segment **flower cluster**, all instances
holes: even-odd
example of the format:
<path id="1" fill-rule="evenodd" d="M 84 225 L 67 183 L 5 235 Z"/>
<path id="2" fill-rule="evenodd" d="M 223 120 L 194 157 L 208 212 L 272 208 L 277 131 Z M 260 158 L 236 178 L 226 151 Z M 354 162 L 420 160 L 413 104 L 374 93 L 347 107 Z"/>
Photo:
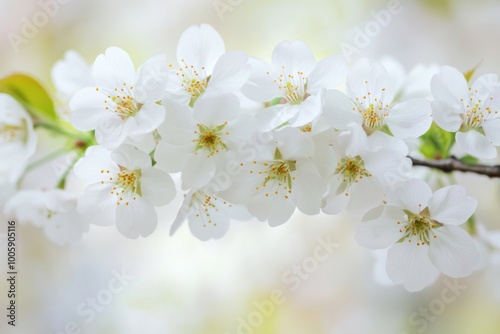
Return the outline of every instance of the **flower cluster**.
<path id="1" fill-rule="evenodd" d="M 48 237 L 59 243 L 72 242 L 88 229 L 88 222 L 100 225 L 115 225 L 119 232 L 130 238 L 145 237 L 154 232 L 158 222 L 156 207 L 167 205 L 181 191 L 185 198 L 171 229 L 173 234 L 186 219 L 193 235 L 202 240 L 219 238 L 225 234 L 232 219 L 245 220 L 254 217 L 275 226 L 286 223 L 297 209 L 307 215 L 337 214 L 344 210 L 364 217 L 356 232 L 356 241 L 370 249 L 388 249 L 387 272 L 394 282 L 403 284 L 408 290 L 418 290 L 433 282 L 440 272 L 452 277 L 470 276 L 480 257 L 469 234 L 461 227 L 474 213 L 478 201 L 466 195 L 465 187 L 454 185 L 433 192 L 425 181 L 413 178 L 410 154 L 421 154 L 416 146 L 423 145 L 430 131 L 451 133 L 459 151 L 480 159 L 496 158 L 496 146 L 500 146 L 500 86 L 495 75 L 483 75 L 471 85 L 463 74 L 451 67 L 427 70 L 425 75 L 410 75 L 405 85 L 382 64 L 362 60 L 349 66 L 341 55 L 333 55 L 317 61 L 309 47 L 300 41 L 282 42 L 273 51 L 270 64 L 237 51 L 227 51 L 221 37 L 210 25 L 189 27 L 179 39 L 176 62 L 169 62 L 165 55 L 155 56 L 137 68 L 125 50 L 110 47 L 89 66 L 74 50 L 55 65 L 52 72 L 60 108 L 60 118 L 69 120 L 71 126 L 92 139 L 77 142 L 82 155 L 71 168 L 83 187 L 80 193 L 63 190 L 21 190 L 8 202 L 4 211 L 20 220 L 44 227 Z M 0 161 L 0 182 L 18 182 L 35 150 L 37 138 L 30 115 L 10 95 L 0 94 L 0 153 L 11 158 Z M 431 156 L 446 156 L 451 148 L 446 152 L 432 151 Z M 176 174 L 177 185 L 170 174 Z"/>

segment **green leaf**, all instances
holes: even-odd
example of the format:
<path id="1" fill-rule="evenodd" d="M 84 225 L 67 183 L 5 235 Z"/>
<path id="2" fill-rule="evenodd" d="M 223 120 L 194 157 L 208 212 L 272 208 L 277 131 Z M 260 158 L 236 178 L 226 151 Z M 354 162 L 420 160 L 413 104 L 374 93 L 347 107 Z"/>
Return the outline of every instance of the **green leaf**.
<path id="1" fill-rule="evenodd" d="M 475 67 L 464 73 L 464 77 L 466 78 L 467 82 L 471 82 L 470 81 L 472 77 L 475 73 L 477 69 L 481 66 L 482 62 L 481 60 Z"/>
<path id="2" fill-rule="evenodd" d="M 53 100 L 42 85 L 34 78 L 24 74 L 14 74 L 1 79 L 0 80 L 0 93 L 6 93 L 17 99 L 30 113 L 33 117 L 45 120 L 54 121 L 58 119 L 54 106 Z"/>
<path id="3" fill-rule="evenodd" d="M 450 152 L 453 145 L 455 141 L 455 134 L 446 131 L 440 128 L 437 124 L 433 123 L 430 128 L 421 138 L 421 142 L 420 151 L 423 155 L 425 157 L 429 159 L 436 160 L 446 159 L 450 157 Z"/>
<path id="4" fill-rule="evenodd" d="M 460 159 L 461 162 L 467 165 L 477 165 L 479 161 L 476 157 L 470 155 L 466 155 L 461 158 Z"/>

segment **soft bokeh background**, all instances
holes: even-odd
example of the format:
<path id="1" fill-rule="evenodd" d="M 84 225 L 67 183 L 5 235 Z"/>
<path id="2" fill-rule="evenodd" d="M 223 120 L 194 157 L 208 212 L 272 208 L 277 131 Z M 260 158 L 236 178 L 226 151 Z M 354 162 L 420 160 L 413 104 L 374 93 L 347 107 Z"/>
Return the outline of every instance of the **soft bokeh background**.
<path id="1" fill-rule="evenodd" d="M 378 265 L 381 254 L 374 254 L 355 245 L 352 231 L 359 218 L 344 215 L 307 217 L 297 213 L 289 223 L 275 229 L 256 221 L 233 223 L 229 232 L 221 241 L 201 242 L 193 238 L 186 225 L 172 238 L 167 232 L 180 203 L 179 199 L 160 211 L 161 224 L 155 234 L 147 239 L 128 241 L 113 228 L 93 227 L 79 244 L 63 247 L 52 245 L 37 228 L 18 225 L 18 293 L 18 328 L 6 328 L 5 311 L 1 312 L 0 333 L 64 333 L 68 323 L 75 322 L 83 333 L 212 334 L 235 334 L 242 320 L 250 320 L 257 310 L 255 304 L 268 299 L 273 289 L 283 291 L 285 301 L 266 316 L 261 326 L 240 333 L 270 334 L 455 333 L 500 333 L 500 255 L 485 253 L 484 262 L 489 264 L 469 278 L 460 280 L 465 289 L 450 304 L 439 303 L 448 280 L 443 277 L 432 287 L 418 293 L 408 293 L 401 287 L 388 284 Z M 353 43 L 355 28 L 364 29 L 374 12 L 388 8 L 387 0 L 240 0 L 218 0 L 232 7 L 220 18 L 211 0 L 64 0 L 56 14 L 15 52 L 8 37 L 12 33 L 21 34 L 24 19 L 30 20 L 48 0 L 0 0 L 0 76 L 19 71 L 33 74 L 51 88 L 50 69 L 68 48 L 78 51 L 90 62 L 107 47 L 115 45 L 126 49 L 138 64 L 153 55 L 166 52 L 173 60 L 178 37 L 191 24 L 210 23 L 222 34 L 228 50 L 242 50 L 253 56 L 269 59 L 274 46 L 284 39 L 301 39 L 310 45 L 318 58 L 340 51 L 342 43 Z M 365 56 L 375 59 L 389 54 L 399 60 L 408 70 L 416 64 L 449 64 L 465 71 L 482 61 L 483 71 L 500 72 L 500 5 L 498 1 L 401 0 L 402 11 L 354 58 Z M 473 176 L 457 175 L 457 180 L 479 199 L 478 220 L 492 229 L 500 229 L 499 181 Z M 90 321 L 76 313 L 79 305 L 107 288 L 114 271 L 129 273 L 134 278 Z M 313 254 L 319 238 L 329 237 L 340 245 L 333 253 L 294 288 L 283 276 Z M 52 165 L 27 178 L 26 186 L 49 185 L 55 173 Z M 5 310 L 7 283 L 2 279 L 0 284 L 1 308 Z M 59 146 L 54 138 L 42 138 L 45 146 Z M 440 314 L 419 314 L 430 307 Z M 1 233 L 6 231 L 6 218 L 1 217 Z M 5 258 L 2 254 L 0 265 L 5 268 Z"/>

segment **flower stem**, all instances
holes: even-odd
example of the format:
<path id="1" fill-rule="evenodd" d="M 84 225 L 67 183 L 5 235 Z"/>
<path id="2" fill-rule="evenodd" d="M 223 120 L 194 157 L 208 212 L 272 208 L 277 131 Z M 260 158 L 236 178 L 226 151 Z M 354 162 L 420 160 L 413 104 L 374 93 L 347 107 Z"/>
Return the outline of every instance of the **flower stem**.
<path id="1" fill-rule="evenodd" d="M 59 189 L 64 189 L 66 185 L 66 181 L 69 174 L 81 156 L 79 155 L 78 154 L 76 158 L 75 158 L 64 172 L 58 181 L 57 185 L 55 186 Z"/>
<path id="2" fill-rule="evenodd" d="M 66 148 L 62 148 L 55 151 L 40 159 L 29 164 L 24 171 L 23 175 L 21 176 L 17 182 L 18 187 L 19 187 L 27 174 L 31 171 L 47 163 L 64 154 L 68 151 Z"/>
<path id="3" fill-rule="evenodd" d="M 61 148 L 34 162 L 28 165 L 26 169 L 25 168 L 25 173 L 27 173 L 36 168 L 54 159 L 67 152 L 67 148 Z"/>
<path id="4" fill-rule="evenodd" d="M 90 140 L 87 136 L 78 134 L 78 133 L 71 132 L 61 127 L 56 124 L 46 123 L 41 122 L 35 124 L 35 127 L 40 127 L 69 138 L 72 138 L 78 140 L 82 140 L 86 142 Z"/>

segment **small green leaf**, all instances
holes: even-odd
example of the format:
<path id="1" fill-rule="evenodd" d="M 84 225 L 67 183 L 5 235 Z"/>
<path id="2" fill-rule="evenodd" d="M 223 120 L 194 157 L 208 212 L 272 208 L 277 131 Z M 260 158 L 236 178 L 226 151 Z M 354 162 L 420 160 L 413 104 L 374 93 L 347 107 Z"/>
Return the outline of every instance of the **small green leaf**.
<path id="1" fill-rule="evenodd" d="M 475 67 L 464 73 L 464 77 L 466 78 L 467 82 L 471 82 L 470 81 L 472 77 L 475 73 L 477 69 L 481 66 L 482 62 L 481 60 Z"/>
<path id="2" fill-rule="evenodd" d="M 461 158 L 460 159 L 461 162 L 467 165 L 477 165 L 479 161 L 476 157 L 470 155 L 466 155 Z"/>
<path id="3" fill-rule="evenodd" d="M 37 80 L 30 76 L 23 74 L 14 74 L 1 79 L 0 80 L 0 92 L 9 94 L 18 100 L 28 111 L 35 118 L 54 121 L 58 118 L 55 110 L 53 100 L 42 85 Z"/>
<path id="4" fill-rule="evenodd" d="M 439 160 L 449 158 L 451 149 L 455 141 L 455 134 L 446 131 L 440 128 L 437 124 L 433 123 L 429 130 L 425 134 L 421 136 L 421 142 L 420 151 L 426 158 L 434 160 Z"/>

